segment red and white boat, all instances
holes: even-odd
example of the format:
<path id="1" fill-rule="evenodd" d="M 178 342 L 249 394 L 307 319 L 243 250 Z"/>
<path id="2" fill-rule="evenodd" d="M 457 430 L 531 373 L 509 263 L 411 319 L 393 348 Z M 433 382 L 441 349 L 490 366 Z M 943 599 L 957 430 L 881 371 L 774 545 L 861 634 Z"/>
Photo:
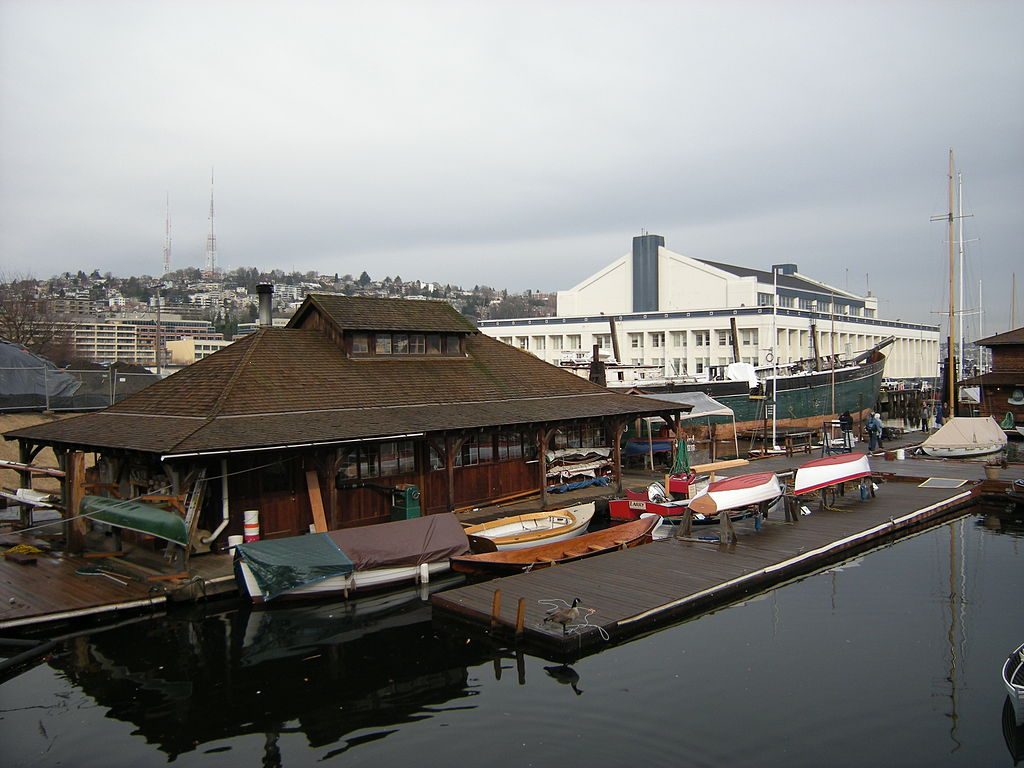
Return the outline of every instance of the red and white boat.
<path id="1" fill-rule="evenodd" d="M 776 474 L 772 472 L 762 472 L 735 476 L 713 482 L 689 500 L 689 508 L 695 512 L 706 516 L 713 515 L 721 511 L 739 509 L 778 499 L 783 493 Z"/>
<path id="2" fill-rule="evenodd" d="M 801 495 L 845 482 L 870 477 L 872 473 L 867 455 L 859 453 L 833 455 L 810 461 L 800 466 L 795 474 L 794 495 Z"/>

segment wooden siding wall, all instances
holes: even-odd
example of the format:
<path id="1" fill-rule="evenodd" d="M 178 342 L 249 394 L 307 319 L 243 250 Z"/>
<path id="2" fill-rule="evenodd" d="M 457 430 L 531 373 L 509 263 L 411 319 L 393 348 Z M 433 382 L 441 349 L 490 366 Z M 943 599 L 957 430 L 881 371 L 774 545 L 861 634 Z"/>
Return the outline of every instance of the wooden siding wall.
<path id="1" fill-rule="evenodd" d="M 992 354 L 992 371 L 997 372 L 1024 371 L 1024 345 L 1008 345 L 1004 346 L 995 346 L 991 348 Z"/>
<path id="2" fill-rule="evenodd" d="M 308 532 L 313 519 L 303 468 L 302 454 L 282 452 L 234 455 L 228 462 L 230 522 L 218 541 L 226 541 L 228 535 L 244 535 L 244 511 L 252 509 L 259 510 L 260 532 L 261 538 L 279 538 Z M 221 521 L 221 501 L 220 464 L 216 462 L 208 471 L 208 477 L 217 476 L 208 486 L 203 508 L 202 527 L 212 529 Z"/>

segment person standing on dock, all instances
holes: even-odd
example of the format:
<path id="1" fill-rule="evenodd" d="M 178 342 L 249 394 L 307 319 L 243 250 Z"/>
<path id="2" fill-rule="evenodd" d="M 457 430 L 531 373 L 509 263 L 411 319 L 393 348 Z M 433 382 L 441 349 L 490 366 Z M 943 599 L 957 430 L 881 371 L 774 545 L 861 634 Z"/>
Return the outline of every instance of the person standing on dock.
<path id="1" fill-rule="evenodd" d="M 942 401 L 937 401 L 935 409 L 935 423 L 937 427 L 941 427 L 943 423 L 943 419 L 944 409 Z"/>
<path id="2" fill-rule="evenodd" d="M 931 416 L 931 409 L 929 404 L 926 400 L 922 405 L 920 414 L 921 430 L 925 432 L 929 431 Z"/>
<path id="3" fill-rule="evenodd" d="M 882 446 L 882 431 L 883 427 L 879 413 L 873 413 L 867 420 L 866 426 L 869 437 L 869 451 L 881 450 Z"/>

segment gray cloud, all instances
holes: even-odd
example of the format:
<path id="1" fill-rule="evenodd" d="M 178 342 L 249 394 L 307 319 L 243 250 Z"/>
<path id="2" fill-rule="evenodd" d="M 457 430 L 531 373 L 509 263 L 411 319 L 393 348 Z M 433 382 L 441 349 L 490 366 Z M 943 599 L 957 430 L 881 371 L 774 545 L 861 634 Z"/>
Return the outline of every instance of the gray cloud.
<path id="1" fill-rule="evenodd" d="M 388 275 L 522 289 L 563 289 L 625 252 L 641 228 L 665 235 L 669 248 L 689 255 L 757 267 L 792 260 L 814 278 L 879 294 L 885 314 L 933 322 L 945 303 L 945 228 L 928 220 L 946 209 L 946 153 L 953 146 L 965 176 L 969 286 L 984 285 L 988 333 L 1009 326 L 1010 276 L 1020 263 L 1019 211 L 1024 209 L 1024 54 L 1018 40 L 1024 6 L 1009 2 L 970 3 L 448 3 L 36 2 L 0 3 L 0 263 L 41 276 L 82 268 L 125 274 L 159 271 L 165 194 L 171 195 L 175 266 L 202 265 L 211 165 L 216 172 L 217 226 L 221 265 Z"/>

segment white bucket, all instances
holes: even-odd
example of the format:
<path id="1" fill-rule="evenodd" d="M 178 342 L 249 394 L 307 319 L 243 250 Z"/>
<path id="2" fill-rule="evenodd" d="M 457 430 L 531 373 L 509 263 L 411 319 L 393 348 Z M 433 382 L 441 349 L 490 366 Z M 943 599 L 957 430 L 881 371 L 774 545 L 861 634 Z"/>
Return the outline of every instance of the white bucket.
<path id="1" fill-rule="evenodd" d="M 898 460 L 905 460 L 905 449 L 900 448 L 895 451 L 897 461 Z"/>
<path id="2" fill-rule="evenodd" d="M 244 513 L 244 542 L 254 542 L 260 540 L 260 535 L 259 514 L 258 510 L 246 510 Z"/>
<path id="3" fill-rule="evenodd" d="M 228 547 L 229 551 L 233 552 L 238 545 L 242 544 L 244 540 L 243 536 L 239 535 L 232 535 L 228 537 Z"/>

